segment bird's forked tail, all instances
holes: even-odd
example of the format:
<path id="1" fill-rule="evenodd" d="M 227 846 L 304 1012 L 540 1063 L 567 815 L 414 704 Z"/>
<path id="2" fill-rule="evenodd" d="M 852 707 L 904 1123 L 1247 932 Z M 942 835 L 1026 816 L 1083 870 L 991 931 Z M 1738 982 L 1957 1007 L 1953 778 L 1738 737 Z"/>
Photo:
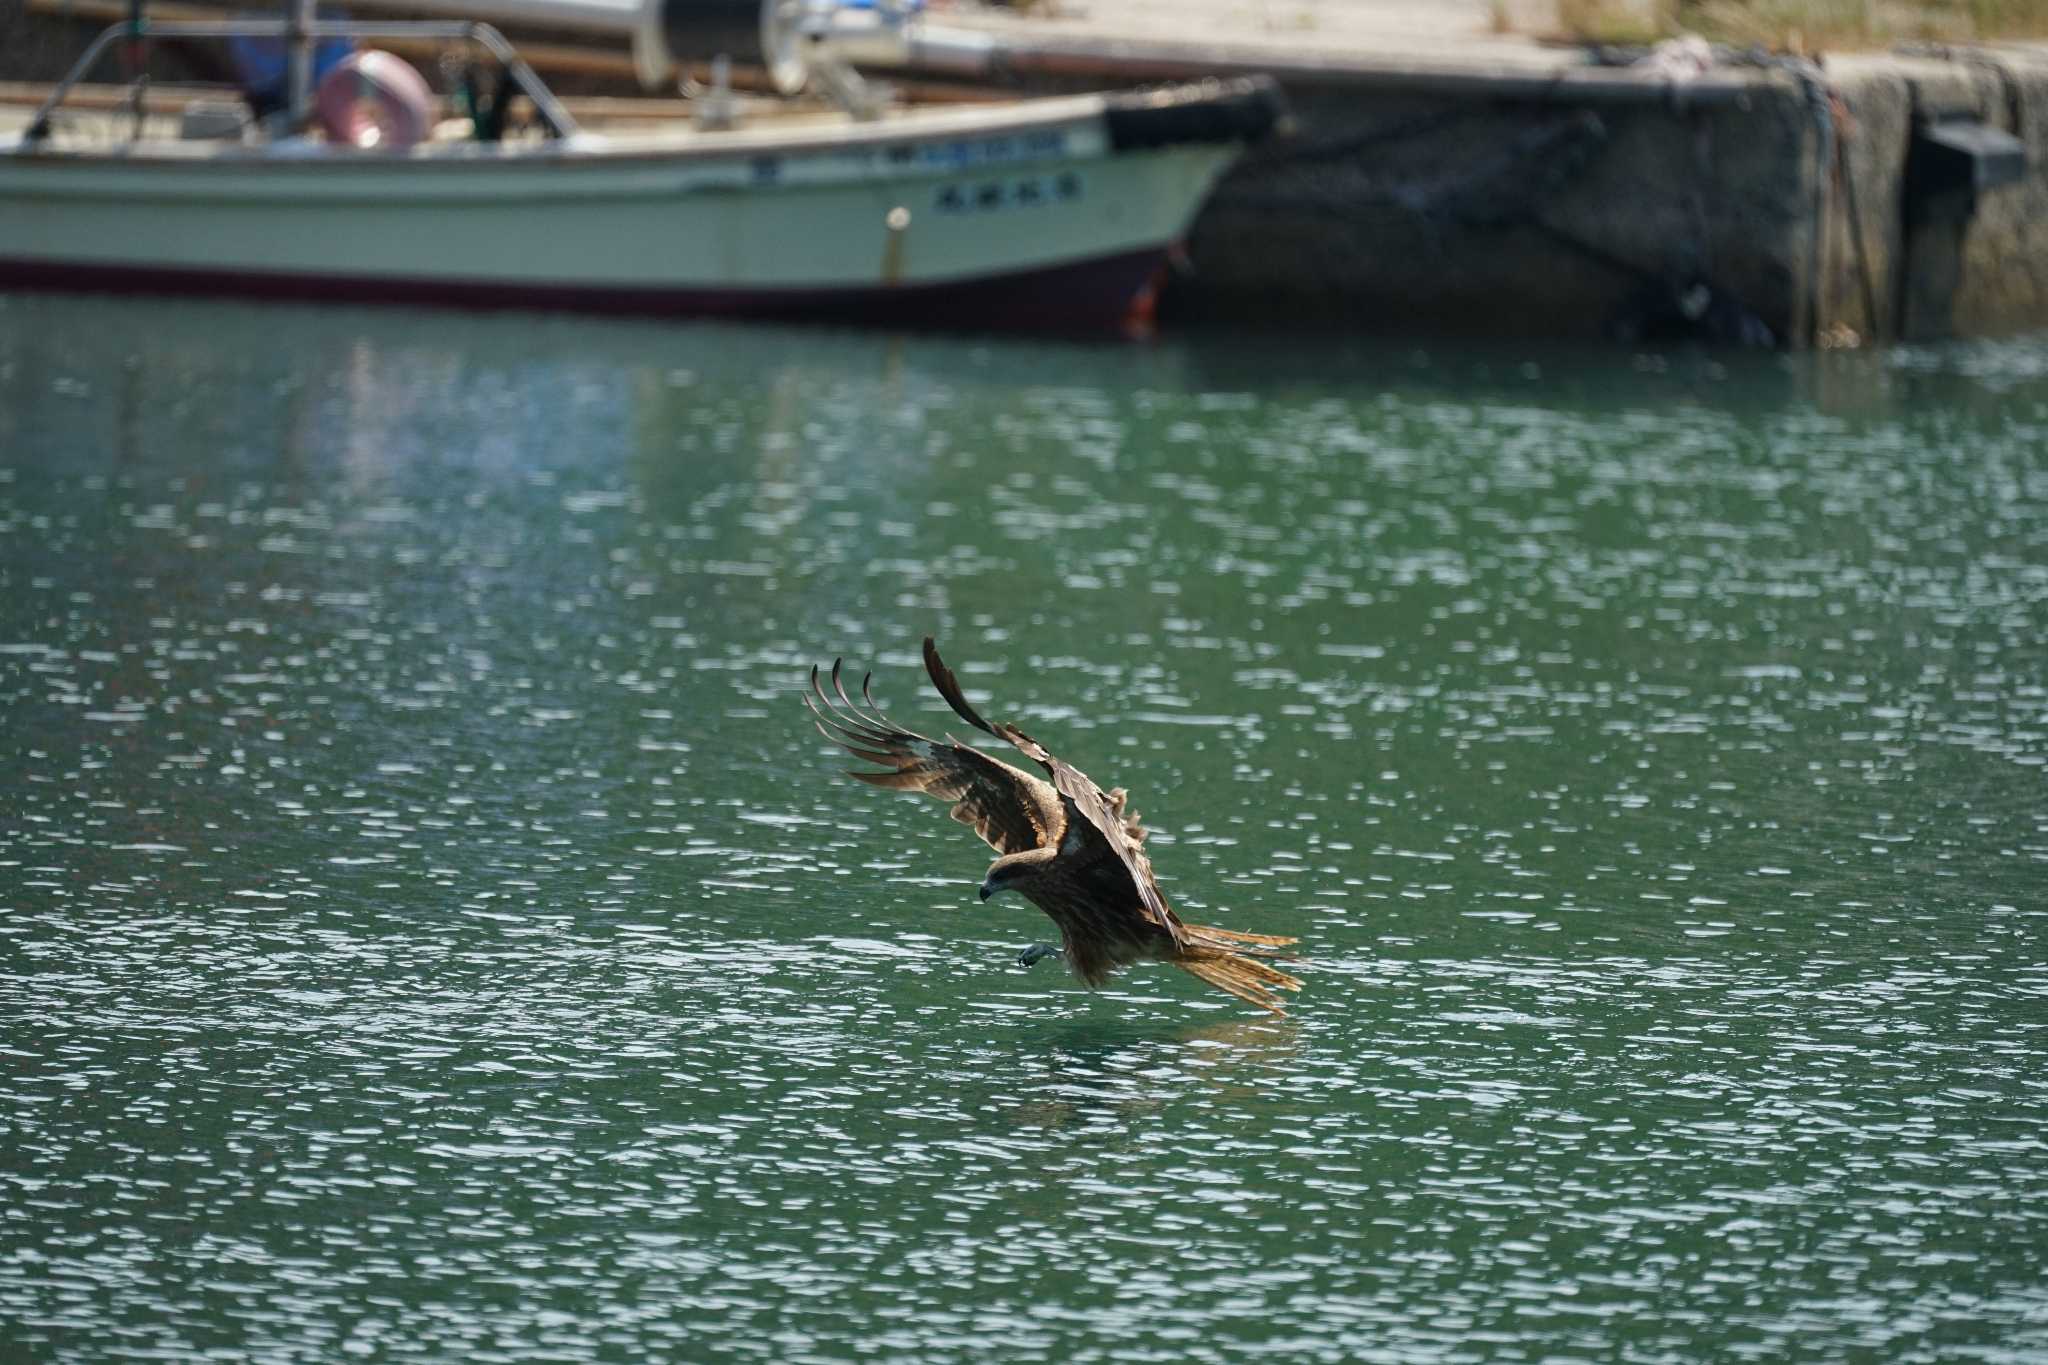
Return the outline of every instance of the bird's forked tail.
<path id="1" fill-rule="evenodd" d="M 1291 957 L 1285 949 L 1299 941 L 1295 938 L 1245 933 L 1195 925 L 1184 925 L 1184 941 L 1173 963 L 1206 983 L 1284 1018 L 1286 1011 L 1276 990 L 1299 991 L 1303 983 L 1297 978 L 1249 955 Z"/>

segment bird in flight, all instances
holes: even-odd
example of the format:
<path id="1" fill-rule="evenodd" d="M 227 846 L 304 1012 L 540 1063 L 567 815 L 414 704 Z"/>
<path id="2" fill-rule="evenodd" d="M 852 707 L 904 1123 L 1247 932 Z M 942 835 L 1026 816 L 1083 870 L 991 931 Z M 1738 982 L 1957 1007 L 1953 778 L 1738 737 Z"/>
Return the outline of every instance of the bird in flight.
<path id="1" fill-rule="evenodd" d="M 861 682 L 864 707 L 850 699 L 835 660 L 828 693 L 814 665 L 805 701 L 824 736 L 881 769 L 849 772 L 850 776 L 883 788 L 924 792 L 952 803 L 951 816 L 973 828 L 998 853 L 979 889 L 981 900 L 1013 890 L 1040 908 L 1057 925 L 1062 943 L 1027 948 L 1019 959 L 1023 966 L 1057 954 L 1087 987 L 1100 987 L 1115 969 L 1144 960 L 1166 962 L 1275 1015 L 1286 1014 L 1276 990 L 1299 991 L 1300 980 L 1257 959 L 1281 955 L 1296 939 L 1186 924 L 1167 904 L 1142 846 L 1147 834 L 1120 788 L 1108 792 L 1013 725 L 987 722 L 968 702 L 928 636 L 922 654 L 933 685 L 960 719 L 1012 745 L 1046 772 L 1043 780 L 949 737 L 936 741 L 888 721 L 869 693 L 870 674 Z"/>

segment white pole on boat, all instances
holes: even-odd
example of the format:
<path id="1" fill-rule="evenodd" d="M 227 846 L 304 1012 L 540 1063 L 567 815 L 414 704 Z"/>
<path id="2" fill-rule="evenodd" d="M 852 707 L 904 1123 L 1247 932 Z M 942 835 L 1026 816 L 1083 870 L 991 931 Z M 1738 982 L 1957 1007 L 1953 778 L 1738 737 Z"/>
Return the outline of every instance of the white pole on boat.
<path id="1" fill-rule="evenodd" d="M 293 133 L 302 132 L 308 124 L 312 102 L 313 68 L 313 44 L 307 28 L 314 22 L 316 0 L 285 0 L 287 12 L 287 98 L 288 126 Z"/>

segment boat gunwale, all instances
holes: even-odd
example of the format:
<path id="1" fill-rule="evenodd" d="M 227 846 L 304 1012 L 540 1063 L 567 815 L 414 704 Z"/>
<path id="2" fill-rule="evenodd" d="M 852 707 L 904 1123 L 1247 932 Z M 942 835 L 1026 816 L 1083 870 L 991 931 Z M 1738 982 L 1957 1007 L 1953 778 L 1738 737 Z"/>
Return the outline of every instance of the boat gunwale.
<path id="1" fill-rule="evenodd" d="M 588 129 L 569 138 L 507 143 L 454 142 L 421 144 L 397 152 L 358 149 L 322 143 L 246 144 L 158 138 L 84 148 L 55 146 L 49 138 L 31 142 L 22 133 L 0 142 L 0 165 L 73 166 L 147 165 L 186 168 L 211 166 L 240 171 L 297 168 L 318 171 L 492 170 L 520 166 L 718 161 L 776 156 L 810 156 L 973 138 L 993 138 L 1086 125 L 1100 120 L 1109 107 L 1106 95 L 1084 94 L 936 112 L 921 110 L 870 122 L 852 120 L 824 129 L 739 129 L 707 133 L 695 129 L 609 134 Z"/>
<path id="2" fill-rule="evenodd" d="M 693 127 L 618 134 L 582 130 L 567 137 L 505 143 L 460 140 L 386 151 L 304 141 L 256 144 L 158 138 L 83 148 L 54 146 L 51 137 L 31 138 L 25 130 L 0 138 L 0 170 L 8 165 L 83 166 L 215 167 L 241 172 L 301 168 L 316 173 L 482 171 L 524 166 L 620 166 L 635 162 L 665 164 L 821 156 L 962 139 L 990 139 L 1099 125 L 1106 135 L 1103 147 L 1003 157 L 1008 162 L 1104 156 L 1145 149 L 1121 144 L 1110 122 L 1151 108 L 1225 106 L 1253 86 L 1256 79 L 1183 81 L 1138 92 L 1092 92 L 944 109 L 897 110 L 870 121 L 839 114 L 831 125 L 794 130 L 769 127 L 705 131 Z M 1226 133 L 1205 133 L 1179 140 L 1218 145 L 1240 140 Z M 977 169 L 974 164 L 933 167 L 909 163 L 903 171 L 957 172 Z M 121 115 L 95 113 L 92 117 L 108 122 Z"/>

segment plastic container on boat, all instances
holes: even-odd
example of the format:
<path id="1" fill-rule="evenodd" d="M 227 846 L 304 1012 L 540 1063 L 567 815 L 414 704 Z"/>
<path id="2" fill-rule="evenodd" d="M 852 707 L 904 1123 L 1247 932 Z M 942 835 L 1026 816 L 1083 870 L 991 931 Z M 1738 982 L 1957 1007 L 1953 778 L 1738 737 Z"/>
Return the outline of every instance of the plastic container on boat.
<path id="1" fill-rule="evenodd" d="M 367 50 L 347 55 L 320 79 L 313 98 L 319 126 L 330 142 L 365 149 L 400 150 L 420 143 L 431 130 L 435 100 L 426 82 L 407 61 L 383 50 Z"/>

